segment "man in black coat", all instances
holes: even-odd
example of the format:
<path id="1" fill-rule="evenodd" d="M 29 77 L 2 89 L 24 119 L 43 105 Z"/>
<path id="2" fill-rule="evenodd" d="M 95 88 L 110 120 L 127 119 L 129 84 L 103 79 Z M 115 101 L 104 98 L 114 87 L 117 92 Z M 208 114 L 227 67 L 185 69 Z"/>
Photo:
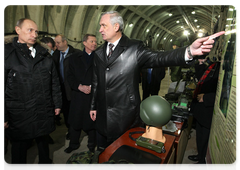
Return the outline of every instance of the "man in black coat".
<path id="1" fill-rule="evenodd" d="M 158 95 L 159 92 L 162 79 L 165 77 L 165 68 L 163 67 L 159 67 L 161 68 L 152 68 L 142 69 L 141 74 L 142 72 L 142 88 L 143 92 L 142 101 L 151 95 Z"/>
<path id="2" fill-rule="evenodd" d="M 71 99 L 71 89 L 67 81 L 66 80 L 65 81 L 68 70 L 69 57 L 75 53 L 77 53 L 82 52 L 79 50 L 74 48 L 70 45 L 68 45 L 67 39 L 64 35 L 60 34 L 55 37 L 55 44 L 57 48 L 53 54 L 53 59 L 57 69 L 60 81 L 61 88 L 62 94 L 62 100 L 63 102 L 61 112 L 62 112 L 64 117 L 65 125 L 69 128 L 68 119 L 70 105 Z M 69 139 L 69 130 L 68 128 L 68 132 L 66 136 L 66 139 Z M 55 118 L 57 119 L 61 118 L 59 117 L 60 118 Z M 62 59 L 63 56 L 63 61 Z"/>
<path id="3" fill-rule="evenodd" d="M 92 87 L 93 99 L 92 99 L 90 115 L 92 120 L 97 122 L 96 123 L 98 146 L 105 148 L 129 129 L 138 126 L 142 123 L 140 117 L 140 101 L 141 103 L 139 92 L 139 71 L 143 68 L 166 67 L 166 66 L 183 65 L 195 55 L 201 55 L 210 51 L 214 42 L 213 38 L 224 34 L 224 31 L 205 38 L 197 39 L 193 44 L 186 48 L 187 47 L 180 48 L 170 52 L 155 52 L 145 48 L 141 41 L 133 40 L 130 39 L 122 33 L 124 26 L 123 19 L 119 13 L 115 11 L 110 11 L 102 14 L 100 21 L 100 29 L 99 31 L 106 42 L 95 51 L 96 55 L 94 58 L 94 71 Z"/>
<path id="4" fill-rule="evenodd" d="M 29 19 L 20 19 L 17 23 L 15 29 L 19 37 L 15 37 L 11 43 L 5 45 L 5 61 L 4 65 L 5 77 L 5 120 L 4 126 L 10 138 L 12 147 L 11 149 L 12 163 L 26 163 L 27 150 L 29 146 L 29 142 L 34 139 L 38 145 L 39 163 L 51 163 L 52 161 L 49 157 L 49 150 L 47 136 L 55 130 L 54 116 L 59 114 L 62 103 L 60 86 L 56 68 L 51 56 L 46 48 L 42 47 L 36 40 L 38 35 L 38 28 L 35 22 Z"/>
<path id="5" fill-rule="evenodd" d="M 206 163 L 205 160 L 206 155 L 207 151 L 208 143 L 210 132 L 212 119 L 215 100 L 219 73 L 220 66 L 220 62 L 216 62 L 212 63 L 209 59 L 208 62 L 205 62 L 206 59 L 199 59 L 199 64 L 198 62 L 195 66 L 195 70 L 196 77 L 199 81 L 194 93 L 194 97 L 191 106 L 191 111 L 196 121 L 196 140 L 198 155 L 192 155 L 188 156 L 189 159 L 193 161 L 197 161 L 201 164 Z"/>
<path id="6" fill-rule="evenodd" d="M 88 135 L 88 147 L 90 152 L 94 152 L 95 150 L 96 143 L 95 122 L 92 121 L 89 115 L 90 107 L 90 102 L 92 94 L 91 93 L 91 89 L 93 69 L 93 64 L 94 52 L 97 46 L 96 36 L 91 34 L 86 34 L 83 39 L 83 43 L 85 47 L 83 52 L 75 54 L 69 58 L 69 68 L 67 76 L 67 80 L 72 90 L 71 102 L 70 106 L 69 117 L 68 121 L 70 126 L 70 140 L 69 147 L 64 150 L 67 154 L 74 150 L 78 149 L 80 145 L 79 140 L 81 134 L 81 130 L 84 130 Z"/>

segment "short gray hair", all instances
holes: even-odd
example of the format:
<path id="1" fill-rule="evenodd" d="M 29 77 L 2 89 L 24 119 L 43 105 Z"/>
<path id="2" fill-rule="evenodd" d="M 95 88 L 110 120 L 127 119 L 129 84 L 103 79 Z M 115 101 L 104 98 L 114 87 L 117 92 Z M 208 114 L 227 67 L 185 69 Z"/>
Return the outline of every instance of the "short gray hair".
<path id="1" fill-rule="evenodd" d="M 122 17 L 119 12 L 115 11 L 107 11 L 109 12 L 105 12 L 101 14 L 101 17 L 106 14 L 110 14 L 110 21 L 113 26 L 115 23 L 118 23 L 120 28 L 119 28 L 121 32 L 123 32 L 124 26 L 124 22 Z"/>

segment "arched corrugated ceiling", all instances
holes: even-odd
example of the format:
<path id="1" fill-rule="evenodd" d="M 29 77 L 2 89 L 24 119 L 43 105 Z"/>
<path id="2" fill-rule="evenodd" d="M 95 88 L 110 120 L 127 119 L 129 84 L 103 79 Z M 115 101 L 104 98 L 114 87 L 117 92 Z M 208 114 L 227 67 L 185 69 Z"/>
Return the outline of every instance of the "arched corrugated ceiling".
<path id="1" fill-rule="evenodd" d="M 124 33 L 131 38 L 138 39 L 146 42 L 148 46 L 156 50 L 164 49 L 165 50 L 170 50 L 173 41 L 178 40 L 183 45 L 186 43 L 191 43 L 196 37 L 197 33 L 201 32 L 211 34 L 219 16 L 221 12 L 221 6 L 177 6 L 155 5 L 148 6 L 142 5 L 116 5 L 112 6 L 102 5 L 93 5 L 89 6 L 85 5 L 76 5 L 64 6 L 57 5 L 53 6 L 7 6 L 5 9 L 5 24 L 4 26 L 6 35 L 13 32 L 17 20 L 25 17 L 33 19 L 37 24 L 39 28 L 39 31 L 43 32 L 45 36 L 53 36 L 56 34 L 65 34 L 69 40 L 69 43 L 75 47 L 82 49 L 81 41 L 84 34 L 91 33 L 96 35 L 99 45 L 104 42 L 99 32 L 98 33 L 99 27 L 100 14 L 103 12 L 113 10 L 120 12 L 123 17 L 125 24 Z M 189 32 L 189 36 L 183 35 L 184 30 Z M 168 16 L 171 12 L 172 16 Z"/>

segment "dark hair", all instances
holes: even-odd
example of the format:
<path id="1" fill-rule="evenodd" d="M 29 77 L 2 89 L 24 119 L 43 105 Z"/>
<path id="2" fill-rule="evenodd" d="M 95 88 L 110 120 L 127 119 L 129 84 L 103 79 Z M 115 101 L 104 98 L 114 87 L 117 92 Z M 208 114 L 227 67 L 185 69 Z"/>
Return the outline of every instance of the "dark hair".
<path id="1" fill-rule="evenodd" d="M 85 41 L 86 42 L 89 36 L 97 37 L 95 36 L 97 35 L 91 34 L 85 34 L 82 41 L 84 42 Z"/>
<path id="2" fill-rule="evenodd" d="M 36 25 L 36 22 L 30 19 L 26 18 L 22 18 L 18 20 L 16 24 L 16 26 L 21 28 L 23 23 L 25 20 L 29 20 L 34 22 Z"/>
<path id="3" fill-rule="evenodd" d="M 62 38 L 62 42 L 64 42 L 66 40 L 68 43 L 68 40 L 66 36 L 62 34 L 60 34 L 56 36 L 60 36 Z"/>
<path id="4" fill-rule="evenodd" d="M 55 44 L 55 41 L 50 37 L 43 37 L 40 41 L 46 44 L 49 43 L 51 43 L 54 48 Z"/>

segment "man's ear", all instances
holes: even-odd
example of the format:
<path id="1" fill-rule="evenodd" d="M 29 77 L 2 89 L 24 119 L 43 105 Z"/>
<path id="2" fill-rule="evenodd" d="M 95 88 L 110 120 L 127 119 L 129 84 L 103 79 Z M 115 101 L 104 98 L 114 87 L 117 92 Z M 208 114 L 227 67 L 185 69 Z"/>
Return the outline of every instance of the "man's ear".
<path id="1" fill-rule="evenodd" d="M 15 30 L 17 34 L 20 34 L 21 30 L 21 28 L 17 26 L 15 26 Z"/>
<path id="2" fill-rule="evenodd" d="M 117 33 L 119 31 L 120 27 L 121 26 L 117 23 L 115 23 L 114 25 L 114 29 Z"/>
<path id="3" fill-rule="evenodd" d="M 86 43 L 84 40 L 83 43 L 84 47 Z"/>
<path id="4" fill-rule="evenodd" d="M 67 45 L 67 41 L 65 39 L 63 43 Z"/>

